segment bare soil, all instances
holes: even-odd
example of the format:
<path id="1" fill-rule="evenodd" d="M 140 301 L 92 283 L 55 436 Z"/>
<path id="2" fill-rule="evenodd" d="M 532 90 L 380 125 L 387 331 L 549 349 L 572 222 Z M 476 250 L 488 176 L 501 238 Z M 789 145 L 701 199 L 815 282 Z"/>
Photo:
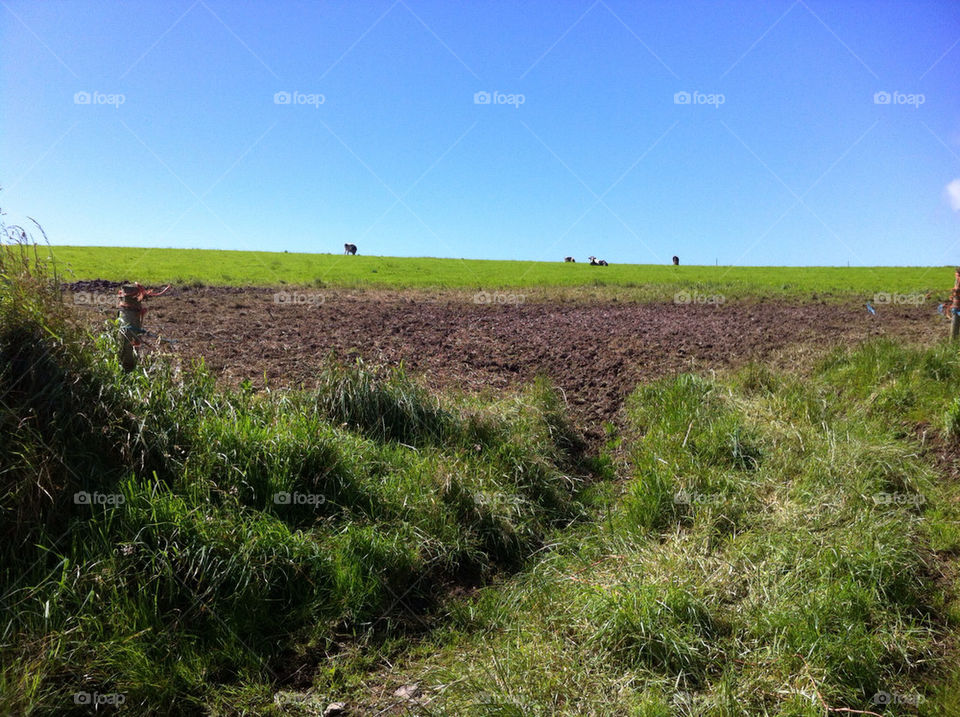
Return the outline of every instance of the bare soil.
<path id="1" fill-rule="evenodd" d="M 242 287 L 175 287 L 164 297 L 148 299 L 144 327 L 167 342 L 148 337 L 147 342 L 184 357 L 202 357 L 221 379 L 233 385 L 249 378 L 257 387 L 309 387 L 317 370 L 329 355 L 348 360 L 356 356 L 380 365 L 401 364 L 432 388 L 500 392 L 515 388 L 543 373 L 563 392 L 578 421 L 592 438 L 599 436 L 602 423 L 613 419 L 625 398 L 640 381 L 681 372 L 731 368 L 752 360 L 780 360 L 793 349 L 815 352 L 881 335 L 921 342 L 940 340 L 948 329 L 934 306 L 882 306 L 872 315 L 863 303 L 790 302 L 782 299 L 730 302 L 719 305 L 552 300 L 525 301 L 510 295 L 493 295 L 493 303 L 475 304 L 467 294 L 453 293 L 316 290 L 282 290 Z M 79 308 L 93 322 L 117 315 L 108 296 L 116 291 L 116 283 L 97 280 L 67 286 Z"/>

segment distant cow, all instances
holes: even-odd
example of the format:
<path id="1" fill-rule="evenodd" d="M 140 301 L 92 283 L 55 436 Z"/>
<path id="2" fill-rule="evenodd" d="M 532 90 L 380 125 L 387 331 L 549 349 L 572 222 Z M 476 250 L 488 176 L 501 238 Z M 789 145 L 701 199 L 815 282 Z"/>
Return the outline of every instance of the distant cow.
<path id="1" fill-rule="evenodd" d="M 564 261 L 568 263 L 575 263 L 576 261 L 574 257 L 568 256 L 566 257 L 565 257 Z"/>
<path id="2" fill-rule="evenodd" d="M 679 266 L 679 257 L 677 256 L 673 256 L 672 258 L 672 262 L 674 266 Z"/>
<path id="3" fill-rule="evenodd" d="M 591 255 L 588 259 L 591 266 L 608 266 L 608 263 L 604 260 L 597 260 L 597 258 Z"/>
<path id="4" fill-rule="evenodd" d="M 357 251 L 357 247 L 355 244 L 345 243 L 344 246 L 344 254 L 356 255 Z"/>

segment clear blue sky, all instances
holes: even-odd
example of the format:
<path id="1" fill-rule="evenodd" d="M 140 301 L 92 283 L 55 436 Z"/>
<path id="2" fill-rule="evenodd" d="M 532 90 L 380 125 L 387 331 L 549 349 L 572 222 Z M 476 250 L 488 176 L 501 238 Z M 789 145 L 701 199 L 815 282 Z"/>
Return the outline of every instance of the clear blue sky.
<path id="1" fill-rule="evenodd" d="M 623 0 L 516 2 L 405 0 L 378 2 L 116 2 L 0 0 L 0 204 L 13 222 L 29 214 L 42 222 L 53 243 L 341 252 L 344 241 L 357 243 L 362 254 L 551 260 L 595 254 L 612 262 L 665 263 L 676 253 L 687 264 L 808 265 L 934 265 L 960 262 L 960 3 L 816 0 L 627 2 Z M 489 92 L 497 101 L 478 105 L 477 92 Z M 275 93 L 290 93 L 290 104 L 277 104 Z M 674 95 L 686 91 L 693 101 L 679 104 Z"/>

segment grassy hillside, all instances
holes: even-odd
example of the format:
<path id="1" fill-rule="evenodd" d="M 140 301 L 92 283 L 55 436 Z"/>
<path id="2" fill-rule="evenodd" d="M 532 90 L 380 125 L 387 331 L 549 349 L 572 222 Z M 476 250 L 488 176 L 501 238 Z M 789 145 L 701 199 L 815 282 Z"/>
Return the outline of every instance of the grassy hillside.
<path id="1" fill-rule="evenodd" d="M 718 292 L 730 297 L 741 296 L 833 294 L 871 297 L 878 293 L 948 295 L 953 285 L 953 268 L 919 267 L 840 268 L 836 267 L 744 267 L 625 265 L 591 267 L 585 263 L 492 261 L 424 258 L 408 258 L 232 251 L 57 246 L 51 250 L 67 274 L 77 279 L 100 278 L 158 284 L 167 282 L 242 285 L 270 285 L 287 284 L 354 287 L 485 289 L 498 288 L 605 287 L 640 288 L 670 297 L 677 291 L 692 288 L 708 293 Z"/>

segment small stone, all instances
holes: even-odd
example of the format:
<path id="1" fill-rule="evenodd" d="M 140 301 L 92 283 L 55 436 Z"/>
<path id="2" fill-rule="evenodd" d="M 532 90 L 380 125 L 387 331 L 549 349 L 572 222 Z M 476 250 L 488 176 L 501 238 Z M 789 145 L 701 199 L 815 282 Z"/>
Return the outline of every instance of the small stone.
<path id="1" fill-rule="evenodd" d="M 323 713 L 323 717 L 341 717 L 347 714 L 347 707 L 345 703 L 339 702 L 333 702 L 327 706 Z"/>
<path id="2" fill-rule="evenodd" d="M 405 700 L 409 700 L 415 697 L 419 690 L 419 682 L 400 686 L 393 694 L 397 697 Z"/>

